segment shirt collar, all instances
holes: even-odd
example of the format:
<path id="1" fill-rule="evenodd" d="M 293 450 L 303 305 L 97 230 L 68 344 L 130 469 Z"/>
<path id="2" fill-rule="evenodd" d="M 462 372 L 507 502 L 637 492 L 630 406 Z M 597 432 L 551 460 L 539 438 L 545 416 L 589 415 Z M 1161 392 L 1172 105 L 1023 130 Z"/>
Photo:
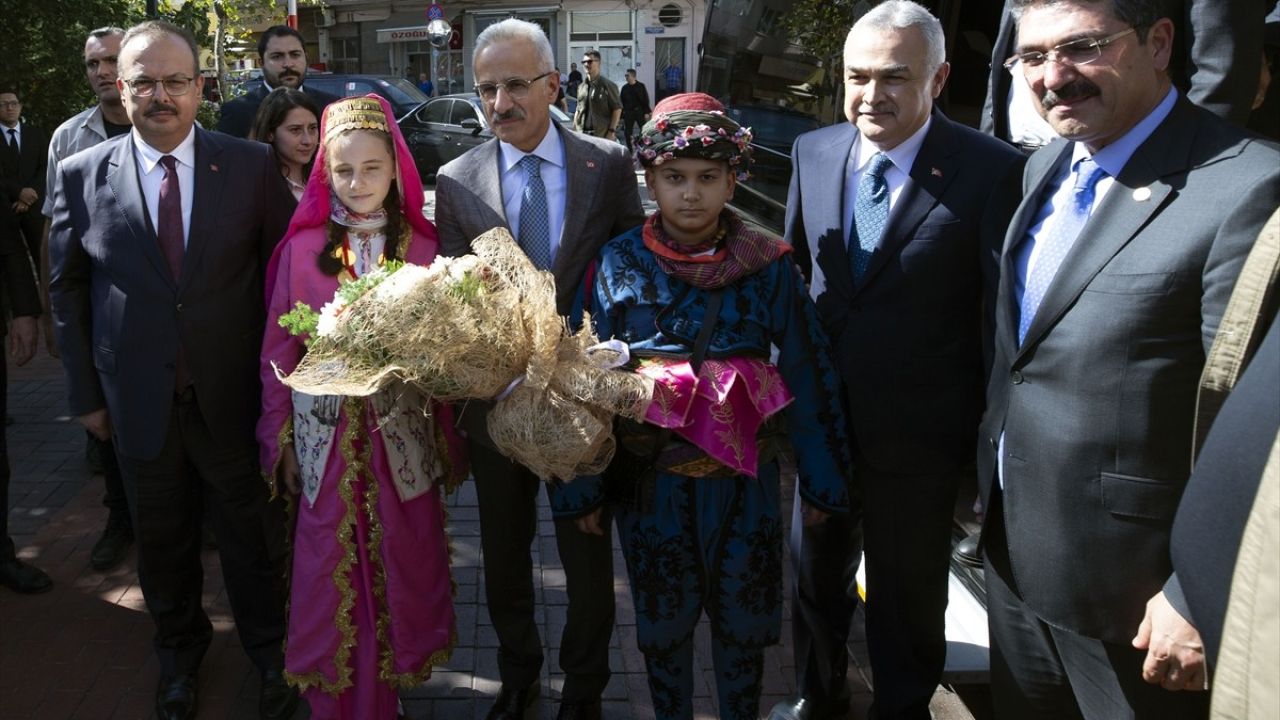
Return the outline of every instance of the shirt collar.
<path id="1" fill-rule="evenodd" d="M 503 171 L 505 172 L 513 167 L 524 157 L 529 154 L 536 155 L 546 163 L 550 163 L 558 167 L 563 166 L 564 159 L 563 143 L 559 133 L 555 127 L 555 121 L 548 117 L 548 129 L 542 140 L 531 153 L 527 153 L 504 141 L 499 141 L 503 163 Z"/>
<path id="2" fill-rule="evenodd" d="M 864 170 L 867 164 L 876 153 L 883 152 L 890 160 L 894 167 L 905 173 L 909 174 L 925 138 L 931 125 L 933 117 L 929 116 L 924 124 L 914 133 L 905 140 L 890 150 L 882 150 L 869 140 L 863 142 L 864 137 L 859 132 L 859 141 L 856 145 L 855 165 L 859 172 Z"/>
<path id="3" fill-rule="evenodd" d="M 1116 178 L 1139 146 L 1143 144 L 1167 117 L 1171 111 L 1177 98 L 1177 91 L 1172 86 L 1162 100 L 1148 115 L 1117 140 L 1091 155 L 1085 145 L 1080 142 L 1073 143 L 1073 153 L 1070 168 L 1074 168 L 1079 160 L 1090 157 L 1109 177 Z"/>
<path id="4" fill-rule="evenodd" d="M 195 150 L 194 146 L 195 130 L 194 125 L 184 140 L 170 152 L 164 153 L 146 143 L 141 137 L 136 127 L 131 130 L 136 150 L 140 159 L 144 173 L 149 174 L 164 155 L 173 155 L 178 162 L 192 168 L 195 166 Z"/>

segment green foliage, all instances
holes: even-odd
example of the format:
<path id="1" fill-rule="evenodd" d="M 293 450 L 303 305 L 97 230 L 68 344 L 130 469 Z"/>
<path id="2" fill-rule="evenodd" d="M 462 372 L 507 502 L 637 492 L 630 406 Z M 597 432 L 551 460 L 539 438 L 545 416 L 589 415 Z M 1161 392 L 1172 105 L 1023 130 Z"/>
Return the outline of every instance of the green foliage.
<path id="1" fill-rule="evenodd" d="M 317 329 L 319 317 L 319 313 L 299 300 L 290 312 L 281 315 L 278 319 L 279 326 L 287 330 L 291 336 L 306 335 L 305 343 L 309 347 Z"/>
<path id="2" fill-rule="evenodd" d="M 875 0 L 796 0 L 785 16 L 786 27 L 793 42 L 805 48 L 816 60 L 829 61 L 842 55 L 844 40 L 855 19 L 876 3 Z M 831 67 L 840 67 L 838 62 Z"/>
<path id="3" fill-rule="evenodd" d="M 341 300 L 344 305 L 349 305 L 385 280 L 392 274 L 404 266 L 405 262 L 396 260 L 387 260 L 381 268 L 365 274 L 347 283 L 341 284 L 334 296 Z"/>
<path id="4" fill-rule="evenodd" d="M 50 132 L 67 118 L 94 104 L 96 100 L 87 82 L 83 62 L 84 42 L 90 30 L 107 25 L 127 26 L 142 19 L 142 5 L 125 0 L 5 0 L 4 16 L 23 27 L 11 27 L 10 38 L 0 56 L 0 87 L 16 87 L 23 99 L 23 114 L 26 119 Z"/>

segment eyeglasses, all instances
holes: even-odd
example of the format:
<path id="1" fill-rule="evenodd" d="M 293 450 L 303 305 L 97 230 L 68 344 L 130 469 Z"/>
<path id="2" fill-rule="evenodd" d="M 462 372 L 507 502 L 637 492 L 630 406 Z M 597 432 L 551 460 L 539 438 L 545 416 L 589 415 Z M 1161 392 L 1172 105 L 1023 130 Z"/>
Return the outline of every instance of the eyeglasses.
<path id="1" fill-rule="evenodd" d="M 528 96 L 532 84 L 552 74 L 554 71 L 549 71 L 528 80 L 521 78 L 512 78 L 499 83 L 479 83 L 474 86 L 474 91 L 484 101 L 491 102 L 496 99 L 499 88 L 503 89 L 511 99 L 522 100 Z"/>
<path id="2" fill-rule="evenodd" d="M 1060 44 L 1045 52 L 1033 51 L 1020 54 L 1010 58 L 1003 63 L 1004 67 L 1011 72 L 1017 73 L 1020 68 L 1024 70 L 1042 68 L 1046 62 L 1054 62 L 1069 67 L 1084 65 L 1094 62 L 1100 57 L 1104 48 L 1130 33 L 1136 32 L 1135 28 L 1131 27 L 1103 38 L 1084 38 Z"/>
<path id="3" fill-rule="evenodd" d="M 11 108 L 18 107 L 21 105 L 20 101 L 0 101 L 0 108 Z"/>
<path id="4" fill-rule="evenodd" d="M 158 81 L 148 78 L 141 78 L 123 81 L 129 87 L 132 94 L 137 97 L 147 97 L 154 96 L 157 85 L 162 85 L 166 94 L 170 96 L 179 96 L 187 94 L 193 85 L 194 78 L 177 76 Z"/>
<path id="5" fill-rule="evenodd" d="M 585 59 L 581 62 L 585 65 L 590 65 L 596 62 L 592 59 Z"/>

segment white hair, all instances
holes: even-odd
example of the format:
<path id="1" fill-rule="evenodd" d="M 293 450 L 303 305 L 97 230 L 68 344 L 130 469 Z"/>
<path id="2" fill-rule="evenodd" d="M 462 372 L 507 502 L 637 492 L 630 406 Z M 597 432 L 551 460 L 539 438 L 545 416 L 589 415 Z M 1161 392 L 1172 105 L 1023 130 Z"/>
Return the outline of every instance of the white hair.
<path id="1" fill-rule="evenodd" d="M 926 58 L 932 71 L 944 65 L 946 58 L 945 36 L 940 21 L 924 7 L 910 0 L 885 0 L 866 13 L 854 24 L 846 38 L 845 47 L 846 55 L 854 38 L 854 34 L 859 28 L 888 29 L 898 30 L 914 27 L 918 28 L 925 40 L 927 49 Z"/>
<path id="2" fill-rule="evenodd" d="M 508 18 L 487 27 L 477 36 L 473 53 L 473 63 L 483 50 L 495 43 L 525 40 L 534 46 L 539 66 L 549 71 L 554 68 L 554 56 L 550 42 L 542 28 L 537 24 L 515 18 Z M 540 68 L 537 72 L 545 72 Z"/>

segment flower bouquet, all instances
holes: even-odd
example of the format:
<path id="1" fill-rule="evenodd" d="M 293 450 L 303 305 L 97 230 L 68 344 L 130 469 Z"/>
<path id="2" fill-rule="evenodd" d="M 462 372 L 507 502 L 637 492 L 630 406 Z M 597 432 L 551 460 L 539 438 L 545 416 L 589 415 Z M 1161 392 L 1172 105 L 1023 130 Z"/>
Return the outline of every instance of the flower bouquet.
<path id="1" fill-rule="evenodd" d="M 438 257 L 429 267 L 401 264 L 367 274 L 339 288 L 334 299 L 317 313 L 304 305 L 281 317 L 281 324 L 296 334 L 308 334 L 307 353 L 291 375 L 278 377 L 291 388 L 307 394 L 367 396 L 394 380 L 409 382 L 428 395 L 441 400 L 497 399 L 488 417 L 488 432 L 499 450 L 544 478 L 566 479 L 602 471 L 614 454 L 613 415 L 642 419 L 653 393 L 653 380 L 614 368 L 626 362 L 626 345 L 598 342 L 587 320 L 575 334 L 556 312 L 553 277 L 533 266 L 505 229 L 497 228 L 472 241 L 473 254 L 457 258 Z"/>

